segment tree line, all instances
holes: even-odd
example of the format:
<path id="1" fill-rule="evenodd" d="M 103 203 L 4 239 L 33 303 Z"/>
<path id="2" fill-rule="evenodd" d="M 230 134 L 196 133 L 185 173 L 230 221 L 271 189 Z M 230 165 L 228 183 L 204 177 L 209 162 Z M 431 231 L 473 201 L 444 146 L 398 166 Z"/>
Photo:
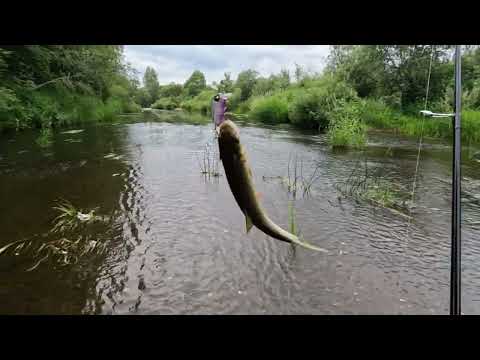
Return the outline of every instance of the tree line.
<path id="1" fill-rule="evenodd" d="M 205 75 L 199 70 L 194 70 L 185 82 L 161 85 L 155 70 L 149 66 L 145 71 L 142 85 L 138 79 L 138 73 L 123 60 L 123 46 L 24 45 L 26 46 L 0 46 L 0 127 L 40 127 L 61 125 L 87 121 L 105 121 L 122 112 L 139 112 L 142 107 L 172 110 L 179 108 L 193 112 L 210 113 L 212 97 L 218 92 L 230 93 L 229 112 L 249 115 L 252 120 L 270 123 L 290 123 L 298 127 L 313 128 L 323 131 L 349 129 L 342 138 L 354 137 L 357 132 L 364 132 L 367 126 L 402 129 L 409 134 L 418 134 L 418 111 L 425 106 L 428 82 L 428 106 L 432 111 L 452 111 L 454 80 L 453 46 L 444 45 L 332 45 L 324 71 L 312 72 L 297 64 L 292 72 L 285 69 L 269 76 L 262 76 L 252 68 L 241 71 L 235 79 L 227 72 L 219 82 L 207 83 Z M 465 128 L 475 138 L 477 131 L 477 113 L 480 109 L 480 50 L 478 46 L 465 46 L 462 60 L 463 106 L 467 112 Z M 427 125 L 428 135 L 443 137 L 449 136 L 448 127 L 440 121 L 435 125 Z"/>
<path id="2" fill-rule="evenodd" d="M 108 120 L 118 113 L 139 111 L 140 107 L 133 100 L 139 86 L 136 73 L 132 67 L 124 62 L 122 46 L 52 45 L 24 45 L 20 46 L 0 46 L 0 128 L 11 127 L 21 128 L 26 127 L 48 127 L 79 122 Z"/>

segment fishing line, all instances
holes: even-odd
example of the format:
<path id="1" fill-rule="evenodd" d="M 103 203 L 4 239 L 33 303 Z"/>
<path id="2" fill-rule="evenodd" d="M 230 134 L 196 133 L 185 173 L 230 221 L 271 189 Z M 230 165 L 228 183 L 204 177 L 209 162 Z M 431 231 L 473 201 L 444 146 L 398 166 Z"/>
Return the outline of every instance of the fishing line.
<path id="1" fill-rule="evenodd" d="M 415 199 L 415 193 L 417 181 L 418 173 L 420 158 L 421 150 L 423 143 L 423 136 L 424 130 L 425 116 L 422 117 L 420 136 L 417 154 L 415 171 L 411 194 L 411 203 L 409 211 L 410 215 L 408 222 L 406 236 L 408 237 L 412 217 L 411 210 L 413 208 Z M 427 108 L 428 101 L 430 82 L 434 51 L 434 45 L 432 45 L 431 52 L 430 61 L 427 78 L 426 94 L 425 96 L 424 109 L 426 112 Z"/>

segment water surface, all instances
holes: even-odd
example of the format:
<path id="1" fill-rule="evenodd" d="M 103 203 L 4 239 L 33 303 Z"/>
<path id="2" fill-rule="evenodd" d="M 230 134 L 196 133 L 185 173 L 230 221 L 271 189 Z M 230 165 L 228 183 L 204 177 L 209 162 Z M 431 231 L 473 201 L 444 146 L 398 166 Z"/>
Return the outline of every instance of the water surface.
<path id="1" fill-rule="evenodd" d="M 297 225 L 306 240 L 330 251 L 326 254 L 296 248 L 270 238 L 254 228 L 246 235 L 245 221 L 232 196 L 220 163 L 220 178 L 208 178 L 201 174 L 198 160 L 207 142 L 215 146 L 211 126 L 147 122 L 92 126 L 77 134 L 55 132 L 52 145 L 44 149 L 35 144 L 36 132 L 2 135 L 0 146 L 0 246 L 24 238 L 36 239 L 50 229 L 57 213 L 53 208 L 57 199 L 64 198 L 83 210 L 98 208 L 98 214 L 114 214 L 114 221 L 106 234 L 112 240 L 105 255 L 87 257 L 75 265 L 61 267 L 47 262 L 30 272 L 25 271 L 33 262 L 27 255 L 8 253 L 0 257 L 0 312 L 10 314 L 404 314 L 448 314 L 449 299 L 450 213 L 451 148 L 448 144 L 428 141 L 422 151 L 416 191 L 414 217 L 410 223 L 405 217 L 353 199 L 341 198 L 334 185 L 347 178 L 358 161 L 367 161 L 370 166 L 386 168 L 389 179 L 411 189 L 416 162 L 416 140 L 379 134 L 370 136 L 370 144 L 366 151 L 333 152 L 326 144 L 323 136 L 287 129 L 241 125 L 241 139 L 247 150 L 264 207 L 280 226 L 288 228 L 288 202 L 292 197 L 281 182 L 267 177 L 286 176 L 289 159 L 296 155 L 303 163 L 305 176 L 318 165 L 319 179 L 313 184 L 310 196 L 297 195 L 295 202 Z M 480 222 L 478 191 L 480 184 L 478 162 L 465 160 L 463 170 L 465 192 L 463 207 L 463 312 L 480 313 L 480 273 L 477 268 L 480 258 L 478 229 Z M 104 158 L 112 152 L 121 158 Z"/>

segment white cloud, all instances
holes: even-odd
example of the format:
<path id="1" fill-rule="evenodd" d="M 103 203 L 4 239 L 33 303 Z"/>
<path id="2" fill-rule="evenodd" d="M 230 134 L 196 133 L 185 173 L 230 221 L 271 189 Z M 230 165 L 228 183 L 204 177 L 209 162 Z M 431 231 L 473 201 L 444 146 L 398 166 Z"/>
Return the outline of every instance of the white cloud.
<path id="1" fill-rule="evenodd" d="M 147 66 L 153 67 L 156 71 L 161 84 L 173 82 L 184 83 L 194 70 L 200 70 L 205 74 L 207 83 L 221 80 L 225 72 L 230 72 L 235 79 L 240 71 L 252 68 L 264 76 L 268 76 L 273 73 L 278 73 L 283 68 L 290 70 L 292 74 L 296 63 L 314 71 L 322 71 L 329 49 L 328 45 L 222 45 L 127 45 L 124 52 L 126 60 L 132 64 L 139 72 L 141 78 Z"/>

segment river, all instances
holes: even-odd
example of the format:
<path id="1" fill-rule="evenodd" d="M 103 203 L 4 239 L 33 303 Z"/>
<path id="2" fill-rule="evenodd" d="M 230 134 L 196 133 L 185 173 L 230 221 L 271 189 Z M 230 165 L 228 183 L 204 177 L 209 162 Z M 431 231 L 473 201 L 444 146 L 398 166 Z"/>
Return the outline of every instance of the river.
<path id="1" fill-rule="evenodd" d="M 208 142 L 215 149 L 211 125 L 193 125 L 138 121 L 82 127 L 82 132 L 66 134 L 63 130 L 55 130 L 50 147 L 41 147 L 34 141 L 38 133 L 33 131 L 2 135 L 0 142 L 0 247 L 19 239 L 49 240 L 53 221 L 58 214 L 54 207 L 58 199 L 65 199 L 86 212 L 94 208 L 96 214 L 111 216 L 111 223 L 95 233 L 109 239 L 107 251 L 82 257 L 77 263 L 61 266 L 47 259 L 32 271 L 25 271 L 35 263 L 31 253 L 8 251 L 0 256 L 0 313 L 7 314 L 447 314 L 449 302 L 450 222 L 451 190 L 451 147 L 441 142 L 426 140 L 421 153 L 412 219 L 362 201 L 340 195 L 336 184 L 348 178 L 356 164 L 366 162 L 373 167 L 387 169 L 386 176 L 408 189 L 412 186 L 417 156 L 417 140 L 382 134 L 371 134 L 366 151 L 331 151 L 322 135 L 274 126 L 240 125 L 241 140 L 247 151 L 261 200 L 270 218 L 288 230 L 290 192 L 277 176 L 287 176 L 288 162 L 295 156 L 302 161 L 304 173 L 308 175 L 317 167 L 317 176 L 309 194 L 297 193 L 294 203 L 297 226 L 306 241 L 328 250 L 328 254 L 297 248 L 270 238 L 253 228 L 247 235 L 244 218 L 232 196 L 220 162 L 218 178 L 201 175 L 202 152 Z M 467 314 L 480 314 L 480 236 L 480 200 L 476 196 L 480 187 L 480 162 L 465 158 L 462 171 L 464 179 L 462 266 L 462 311 Z"/>

